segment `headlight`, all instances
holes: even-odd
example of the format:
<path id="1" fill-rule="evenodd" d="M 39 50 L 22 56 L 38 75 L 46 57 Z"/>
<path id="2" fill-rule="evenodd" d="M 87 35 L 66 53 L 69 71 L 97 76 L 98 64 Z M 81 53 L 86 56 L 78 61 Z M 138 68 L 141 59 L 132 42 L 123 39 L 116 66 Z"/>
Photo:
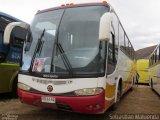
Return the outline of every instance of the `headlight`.
<path id="1" fill-rule="evenodd" d="M 19 88 L 23 90 L 28 91 L 32 88 L 31 87 L 22 83 L 18 83 L 18 88 Z"/>
<path id="2" fill-rule="evenodd" d="M 93 95 L 97 95 L 103 92 L 103 88 L 87 88 L 83 89 L 80 89 L 75 91 L 75 94 L 78 96 L 86 96 Z"/>

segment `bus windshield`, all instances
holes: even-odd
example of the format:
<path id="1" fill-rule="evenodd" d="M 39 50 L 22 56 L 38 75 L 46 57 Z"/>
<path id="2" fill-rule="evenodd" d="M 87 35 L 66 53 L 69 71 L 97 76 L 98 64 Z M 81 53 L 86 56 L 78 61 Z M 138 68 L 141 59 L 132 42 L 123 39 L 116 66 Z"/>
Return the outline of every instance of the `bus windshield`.
<path id="1" fill-rule="evenodd" d="M 67 74 L 77 75 L 82 74 L 87 75 L 103 73 L 105 72 L 105 63 L 106 43 L 102 42 L 98 39 L 99 31 L 99 24 L 101 16 L 107 11 L 109 11 L 107 7 L 103 6 L 84 6 L 82 7 L 76 7 L 61 9 L 40 13 L 36 15 L 30 27 L 31 37 L 27 36 L 27 39 L 33 39 L 29 41 L 31 41 L 29 50 L 26 51 L 24 45 L 23 58 L 23 64 L 21 70 L 24 71 L 29 71 L 39 73 L 49 73 L 58 74 L 62 75 Z M 24 44 L 27 45 L 27 42 Z"/>

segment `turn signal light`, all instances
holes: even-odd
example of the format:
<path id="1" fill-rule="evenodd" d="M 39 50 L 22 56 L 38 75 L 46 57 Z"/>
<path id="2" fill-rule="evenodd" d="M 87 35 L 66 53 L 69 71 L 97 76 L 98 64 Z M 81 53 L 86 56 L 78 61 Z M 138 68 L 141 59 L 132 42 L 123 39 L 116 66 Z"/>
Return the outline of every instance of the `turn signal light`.
<path id="1" fill-rule="evenodd" d="M 63 7 L 66 5 L 64 4 L 60 5 Z"/>
<path id="2" fill-rule="evenodd" d="M 107 4 L 107 1 L 103 1 L 102 3 Z"/>
<path id="3" fill-rule="evenodd" d="M 73 6 L 75 4 L 73 3 L 66 3 L 68 4 L 64 4 L 60 5 L 63 7 L 68 6 Z"/>

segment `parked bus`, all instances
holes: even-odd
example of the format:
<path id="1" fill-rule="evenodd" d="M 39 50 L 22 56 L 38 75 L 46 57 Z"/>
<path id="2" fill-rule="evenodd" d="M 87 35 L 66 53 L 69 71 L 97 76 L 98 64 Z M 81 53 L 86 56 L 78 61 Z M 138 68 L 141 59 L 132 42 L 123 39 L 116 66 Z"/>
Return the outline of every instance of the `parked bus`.
<path id="1" fill-rule="evenodd" d="M 160 46 L 159 44 L 151 55 L 149 61 L 149 75 L 150 85 L 153 90 L 155 90 L 160 96 Z"/>
<path id="2" fill-rule="evenodd" d="M 14 25 L 19 25 L 21 21 L 7 14 L 0 12 L 0 93 L 12 93 L 12 95 L 16 96 L 17 87 L 18 79 L 18 73 L 19 65 L 23 48 L 23 42 L 25 38 L 23 37 L 26 36 L 23 32 L 23 28 L 21 29 L 17 27 L 13 28 L 15 29 L 9 29 L 12 31 L 7 31 L 7 27 L 8 29 L 11 25 L 12 27 L 12 22 L 18 22 Z M 8 41 L 7 39 L 3 39 L 5 29 L 6 31 L 5 33 L 9 32 L 9 35 L 7 35 Z"/>
<path id="3" fill-rule="evenodd" d="M 18 79 L 18 94 L 21 102 L 31 105 L 75 112 L 93 114 L 97 114 L 104 113 L 110 106 L 117 104 L 123 94 L 132 88 L 136 74 L 136 67 L 135 52 L 131 43 L 114 10 L 106 1 L 102 3 L 74 4 L 69 4 L 54 8 L 38 11 L 33 20 L 28 30 L 26 41 L 24 44 L 22 62 Z"/>
<path id="4" fill-rule="evenodd" d="M 148 73 L 149 61 L 149 59 L 141 59 L 137 60 L 137 71 L 139 75 L 139 78 L 138 83 L 143 84 L 149 84 L 149 79 L 148 75 L 149 77 Z"/>

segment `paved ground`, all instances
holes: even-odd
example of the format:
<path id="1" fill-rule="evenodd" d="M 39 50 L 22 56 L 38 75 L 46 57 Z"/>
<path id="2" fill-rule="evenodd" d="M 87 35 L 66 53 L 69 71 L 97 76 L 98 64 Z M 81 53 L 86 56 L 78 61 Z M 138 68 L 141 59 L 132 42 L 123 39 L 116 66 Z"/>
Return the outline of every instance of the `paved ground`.
<path id="1" fill-rule="evenodd" d="M 121 115 L 131 115 L 126 117 L 134 118 L 133 113 L 134 115 L 145 114 L 155 114 L 154 119 L 160 119 L 160 96 L 158 95 L 147 86 L 137 86 L 139 87 L 134 87 L 133 91 L 129 91 L 126 95 L 124 95 L 117 109 L 113 111 L 109 110 L 103 115 L 85 115 L 81 114 L 73 113 L 58 111 L 54 111 L 50 109 L 39 108 L 27 105 L 20 103 L 18 99 L 9 98 L 6 94 L 1 94 L 0 97 L 0 120 L 48 120 L 105 120 L 110 118 L 111 119 L 119 119 L 115 116 L 118 115 L 123 117 L 125 117 Z"/>

